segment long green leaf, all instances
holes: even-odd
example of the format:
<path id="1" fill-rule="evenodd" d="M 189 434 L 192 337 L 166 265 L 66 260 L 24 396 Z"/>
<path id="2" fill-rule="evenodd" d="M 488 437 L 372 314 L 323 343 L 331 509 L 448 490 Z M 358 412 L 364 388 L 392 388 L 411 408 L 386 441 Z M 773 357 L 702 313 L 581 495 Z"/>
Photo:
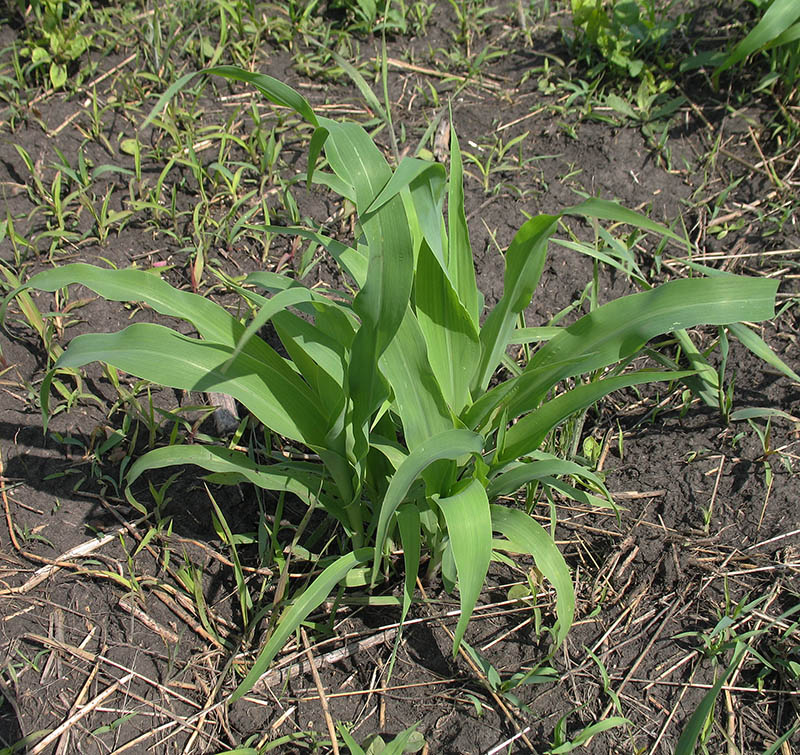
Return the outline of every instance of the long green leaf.
<path id="1" fill-rule="evenodd" d="M 313 610 L 323 603 L 334 588 L 353 568 L 368 561 L 372 555 L 372 549 L 362 548 L 339 558 L 326 568 L 293 603 L 280 618 L 272 634 L 245 678 L 231 695 L 230 702 L 233 703 L 247 693 L 253 687 L 292 634 Z"/>
<path id="2" fill-rule="evenodd" d="M 742 41 L 734 48 L 723 62 L 718 66 L 713 75 L 714 81 L 717 82 L 721 73 L 737 64 L 755 52 L 766 47 L 770 43 L 791 27 L 800 17 L 800 5 L 794 0 L 775 0 L 767 9 L 758 23 Z"/>
<path id="3" fill-rule="evenodd" d="M 20 288 L 13 292 L 4 300 L 0 314 L 1 319 L 8 301 L 20 291 L 31 288 L 42 291 L 53 292 L 72 284 L 82 284 L 107 300 L 120 302 L 141 301 L 162 314 L 190 322 L 205 339 L 233 346 L 244 331 L 244 327 L 223 308 L 212 301 L 192 293 L 175 289 L 156 274 L 132 268 L 122 269 L 106 269 L 82 263 L 75 263 L 43 271 L 33 276 Z"/>
<path id="4" fill-rule="evenodd" d="M 427 345 L 428 359 L 447 403 L 453 413 L 459 414 L 470 401 L 470 385 L 481 351 L 478 330 L 427 243 L 423 243 L 418 256 L 416 276 L 415 298 L 417 319 Z"/>
<path id="5" fill-rule="evenodd" d="M 474 397 L 485 390 L 504 353 L 519 314 L 529 305 L 534 291 L 538 283 L 544 266 L 549 238 L 556 226 L 558 218 L 550 215 L 540 215 L 526 222 L 518 231 L 507 251 L 503 295 L 488 317 L 480 333 L 481 356 L 472 385 L 472 393 Z"/>
<path id="6" fill-rule="evenodd" d="M 456 568 L 461 612 L 454 635 L 453 656 L 457 654 L 460 643 L 475 607 L 487 574 L 492 552 L 492 522 L 486 490 L 479 481 L 473 479 L 466 488 L 452 496 L 436 501 L 444 515 Z"/>
<path id="7" fill-rule="evenodd" d="M 731 662 L 703 698 L 690 718 L 677 743 L 674 751 L 676 755 L 694 755 L 695 746 L 707 719 L 713 708 L 718 695 L 729 676 L 738 665 L 743 655 L 749 648 L 744 644 L 737 641 Z"/>
<path id="8" fill-rule="evenodd" d="M 637 353 L 649 339 L 661 334 L 702 324 L 721 325 L 745 320 L 754 321 L 768 319 L 774 315 L 774 298 L 779 282 L 770 279 L 741 277 L 732 275 L 701 279 L 686 279 L 669 282 L 657 288 L 618 299 L 602 306 L 585 316 L 553 338 L 535 353 L 516 385 L 517 390 L 509 405 L 509 416 L 514 417 L 534 407 L 549 389 L 561 380 L 600 369 Z"/>
<path id="9" fill-rule="evenodd" d="M 235 359 L 240 354 L 252 337 L 278 313 L 291 306 L 306 302 L 310 302 L 314 300 L 313 292 L 303 287 L 293 287 L 282 291 L 267 299 L 253 318 L 241 336 L 231 356 L 231 360 Z"/>
<path id="10" fill-rule="evenodd" d="M 202 72 L 192 72 L 186 74 L 173 83 L 159 98 L 142 124 L 140 125 L 139 130 L 146 128 L 152 121 L 164 108 L 171 99 L 193 79 Z"/>
<path id="11" fill-rule="evenodd" d="M 350 396 L 353 403 L 353 423 L 356 434 L 355 456 L 362 459 L 367 450 L 365 427 L 367 420 L 386 396 L 382 376 L 374 367 L 394 336 L 404 316 L 410 297 L 413 278 L 413 251 L 409 227 L 402 201 L 397 195 L 373 213 L 367 210 L 392 176 L 390 168 L 372 140 L 359 125 L 320 119 L 320 123 L 329 133 L 325 148 L 327 158 L 335 173 L 354 187 L 358 212 L 369 255 L 366 279 L 352 306 L 362 322 L 352 345 L 351 363 L 348 377 Z"/>
<path id="12" fill-rule="evenodd" d="M 515 464 L 492 479 L 487 489 L 487 495 L 491 501 L 501 496 L 512 495 L 524 485 L 534 480 L 540 480 L 545 477 L 566 475 L 585 479 L 605 491 L 605 486 L 601 478 L 591 470 L 584 466 L 549 454 L 537 453 L 538 458 L 533 462 Z"/>
<path id="13" fill-rule="evenodd" d="M 770 347 L 762 338 L 749 327 L 741 323 L 733 323 L 728 326 L 728 331 L 756 356 L 770 366 L 796 382 L 800 382 L 800 376 L 785 363 Z"/>
<path id="14" fill-rule="evenodd" d="M 349 749 L 351 755 L 366 755 L 365 751 L 356 742 L 342 723 L 337 722 L 336 726 L 345 744 Z"/>
<path id="15" fill-rule="evenodd" d="M 446 430 L 453 429 L 454 423 L 441 389 L 428 359 L 425 341 L 418 321 L 408 306 L 407 313 L 394 338 L 380 359 L 380 368 L 391 386 L 397 411 L 402 423 L 405 443 L 412 450 L 431 437 Z"/>
<path id="16" fill-rule="evenodd" d="M 263 423 L 277 433 L 312 446 L 322 447 L 327 429 L 325 414 L 318 405 L 316 397 L 300 377 L 277 354 L 269 365 L 244 352 L 228 365 L 234 347 L 193 339 L 156 324 L 137 323 L 115 334 L 90 334 L 77 336 L 56 363 L 54 369 L 62 367 L 80 367 L 95 361 L 108 363 L 128 373 L 165 386 L 187 390 L 224 393 L 238 399 Z M 53 374 L 52 370 L 43 382 L 41 392 L 43 411 L 47 412 L 49 389 Z"/>
<path id="17" fill-rule="evenodd" d="M 695 374 L 691 371 L 673 372 L 660 372 L 648 370 L 642 370 L 579 385 L 555 398 L 546 402 L 539 408 L 522 417 L 506 431 L 503 447 L 498 450 L 495 463 L 502 464 L 525 455 L 537 449 L 546 436 L 566 418 L 589 407 L 611 392 L 630 386 L 653 382 L 677 380 Z"/>
<path id="18" fill-rule="evenodd" d="M 633 723 L 629 720 L 620 716 L 612 716 L 587 726 L 569 741 L 550 750 L 548 755 L 564 755 L 587 744 L 594 737 L 601 733 L 616 727 L 630 725 Z"/>
<path id="19" fill-rule="evenodd" d="M 418 509 L 413 504 L 404 504 L 397 509 L 396 516 L 403 549 L 404 561 L 404 590 L 400 621 L 401 627 L 405 620 L 413 598 L 420 562 L 421 549 L 420 526 L 420 518 Z"/>
<path id="20" fill-rule="evenodd" d="M 476 327 L 479 325 L 479 318 L 483 303 L 483 298 L 477 286 L 474 262 L 465 212 L 463 184 L 463 164 L 459 144 L 454 127 L 451 125 L 450 152 L 450 175 L 448 189 L 448 236 L 447 265 L 458 296 Z M 452 112 L 449 118 L 452 124 Z"/>
<path id="21" fill-rule="evenodd" d="M 274 103 L 294 110 L 310 124 L 317 126 L 318 120 L 306 99 L 293 89 L 284 83 L 268 75 L 249 71 L 236 66 L 224 65 L 206 69 L 203 73 L 212 74 L 250 84 L 268 99 Z"/>
<path id="22" fill-rule="evenodd" d="M 556 607 L 557 623 L 555 629 L 555 641 L 557 647 L 564 640 L 573 620 L 575 608 L 575 598 L 573 585 L 566 562 L 550 536 L 536 521 L 522 511 L 494 504 L 490 507 L 493 529 L 508 539 L 514 547 L 534 558 L 537 567 L 553 586 L 556 592 Z"/>
<path id="23" fill-rule="evenodd" d="M 575 215 L 626 224 L 656 233 L 668 237 L 685 245 L 686 240 L 664 226 L 639 213 L 624 207 L 617 202 L 596 198 L 590 198 L 581 203 L 563 211 L 561 215 Z"/>
<path id="24" fill-rule="evenodd" d="M 229 476 L 232 481 L 247 481 L 265 490 L 290 492 L 307 502 L 319 493 L 325 481 L 322 466 L 298 462 L 262 465 L 256 463 L 240 452 L 221 447 L 194 444 L 190 445 L 172 445 L 152 450 L 139 457 L 130 467 L 127 476 L 126 496 L 133 503 L 130 489 L 139 477 L 145 472 L 172 466 L 195 465 L 212 473 Z"/>

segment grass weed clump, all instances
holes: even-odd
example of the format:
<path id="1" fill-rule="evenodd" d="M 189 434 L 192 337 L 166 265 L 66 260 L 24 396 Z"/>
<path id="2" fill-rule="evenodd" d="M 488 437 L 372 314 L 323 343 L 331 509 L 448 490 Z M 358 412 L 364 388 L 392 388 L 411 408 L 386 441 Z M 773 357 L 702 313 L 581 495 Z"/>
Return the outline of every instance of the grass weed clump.
<path id="1" fill-rule="evenodd" d="M 61 369 L 75 370 L 95 360 L 166 387 L 231 395 L 293 453 L 250 453 L 213 445 L 169 445 L 146 453 L 129 468 L 127 496 L 139 508 L 131 487 L 149 470 L 184 464 L 200 466 L 214 483 L 250 482 L 265 490 L 293 495 L 330 517 L 329 542 L 318 536 L 294 543 L 294 559 L 307 561 L 317 574 L 304 590 L 284 597 L 285 579 L 279 581 L 273 603 L 258 612 L 244 580 L 237 583 L 243 616 L 251 616 L 249 630 L 278 605 L 266 643 L 233 697 L 245 695 L 307 616 L 340 587 L 373 588 L 394 568 L 402 551 L 401 621 L 408 613 L 421 567 L 458 593 L 461 610 L 452 645 L 458 650 L 492 562 L 528 554 L 555 591 L 554 646 L 563 641 L 574 617 L 575 599 L 569 568 L 551 536 L 525 509 L 507 501 L 528 485 L 599 507 L 612 505 L 601 477 L 575 459 L 542 451 L 545 440 L 565 421 L 613 391 L 631 386 L 690 377 L 692 371 L 633 367 L 652 337 L 704 324 L 721 325 L 772 318 L 778 281 L 725 275 L 677 280 L 596 307 L 567 328 L 527 328 L 523 318 L 544 269 L 549 241 L 563 215 L 607 220 L 679 240 L 670 230 L 615 203 L 591 198 L 556 215 L 539 214 L 522 225 L 505 253 L 504 290 L 496 305 L 488 309 L 478 288 L 464 207 L 462 158 L 455 132 L 450 133 L 450 176 L 441 164 L 405 157 L 393 170 L 364 127 L 319 116 L 299 93 L 274 78 L 223 65 L 206 72 L 250 83 L 272 102 L 290 108 L 315 129 L 309 147 L 308 181 L 328 187 L 356 209 L 355 240 L 349 245 L 308 227 L 265 228 L 312 241 L 327 250 L 351 283 L 347 290 L 324 292 L 276 272 L 254 272 L 239 283 L 228 281 L 254 313 L 247 322 L 200 295 L 178 290 L 150 272 L 73 264 L 38 273 L 22 289 L 53 291 L 81 283 L 111 301 L 141 301 L 160 314 L 189 322 L 200 337 L 190 337 L 159 324 L 137 322 L 114 334 L 82 334 L 74 339 L 42 383 L 41 402 L 46 415 L 51 384 Z M 545 342 L 520 365 L 507 357 L 508 345 Z M 279 337 L 285 357 L 258 335 L 269 322 Z M 156 108 L 190 80 L 188 75 L 171 87 Z"/>

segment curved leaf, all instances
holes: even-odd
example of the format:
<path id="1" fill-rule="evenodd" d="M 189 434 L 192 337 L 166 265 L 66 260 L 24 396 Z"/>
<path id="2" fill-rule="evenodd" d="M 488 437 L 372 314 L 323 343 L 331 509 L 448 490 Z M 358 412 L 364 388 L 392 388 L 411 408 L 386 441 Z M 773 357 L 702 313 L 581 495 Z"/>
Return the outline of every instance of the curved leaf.
<path id="1" fill-rule="evenodd" d="M 240 401 L 266 426 L 286 437 L 317 447 L 323 444 L 327 428 L 325 414 L 318 405 L 316 398 L 305 382 L 276 354 L 268 365 L 258 360 L 245 351 L 228 365 L 234 347 L 190 338 L 163 326 L 147 323 L 137 323 L 115 334 L 90 334 L 77 336 L 54 365 L 54 370 L 63 367 L 80 367 L 95 361 L 108 363 L 125 372 L 168 387 L 205 392 L 217 392 L 229 395 Z M 43 382 L 41 392 L 43 412 L 47 412 L 49 389 L 53 374 L 52 370 Z"/>
<path id="2" fill-rule="evenodd" d="M 499 464 L 516 459 L 537 449 L 548 434 L 563 421 L 573 414 L 587 408 L 612 392 L 626 387 L 652 382 L 677 380 L 695 374 L 691 371 L 665 372 L 642 370 L 581 384 L 550 400 L 520 419 L 506 431 L 502 448 L 498 449 L 495 462 Z"/>
<path id="3" fill-rule="evenodd" d="M 72 284 L 82 284 L 107 300 L 122 302 L 140 301 L 145 303 L 159 313 L 190 322 L 204 339 L 233 346 L 244 331 L 244 327 L 221 306 L 196 294 L 176 289 L 154 273 L 132 268 L 122 269 L 106 269 L 82 263 L 74 263 L 38 273 L 6 298 L 0 311 L 1 320 L 9 299 L 21 291 L 30 288 L 42 291 L 53 292 Z"/>
<path id="4" fill-rule="evenodd" d="M 380 368 L 392 388 L 395 404 L 403 426 L 405 444 L 412 450 L 432 436 L 453 428 L 453 420 L 439 384 L 428 359 L 425 340 L 418 321 L 408 306 L 407 312 L 395 336 L 380 359 Z"/>
<path id="5" fill-rule="evenodd" d="M 800 16 L 800 5 L 794 0 L 775 0 L 767 9 L 761 19 L 745 38 L 733 49 L 727 57 L 717 68 L 713 74 L 714 81 L 718 82 L 720 74 L 743 60 L 750 55 L 764 48 L 783 33 L 789 29 Z"/>
<path id="6" fill-rule="evenodd" d="M 568 567 L 562 555 L 547 531 L 533 519 L 521 510 L 508 508 L 495 504 L 490 507 L 493 529 L 500 533 L 510 541 L 509 550 L 518 550 L 533 556 L 537 567 L 553 586 L 556 592 L 556 609 L 557 621 L 555 629 L 555 642 L 557 647 L 564 640 L 574 618 L 575 604 L 574 590 Z"/>
<path id="7" fill-rule="evenodd" d="M 761 278 L 731 276 L 675 280 L 656 288 L 612 301 L 591 312 L 553 338 L 534 354 L 517 384 L 517 391 L 509 405 L 509 416 L 514 417 L 534 407 L 550 388 L 563 379 L 597 370 L 633 355 L 651 338 L 661 334 L 702 324 L 723 325 L 743 320 L 754 321 L 768 319 L 774 315 L 774 300 L 779 281 Z"/>
<path id="8" fill-rule="evenodd" d="M 512 495 L 529 482 L 552 476 L 565 476 L 578 477 L 589 481 L 605 492 L 605 486 L 600 476 L 581 464 L 556 457 L 549 454 L 541 454 L 542 458 L 526 463 L 517 463 L 492 479 L 487 489 L 487 494 L 490 500 L 503 496 Z"/>
<path id="9" fill-rule="evenodd" d="M 800 376 L 785 363 L 770 347 L 762 338 L 749 327 L 740 322 L 728 325 L 729 332 L 757 357 L 795 382 L 800 382 Z"/>
<path id="10" fill-rule="evenodd" d="M 427 467 L 440 459 L 456 459 L 462 456 L 480 453 L 483 443 L 483 437 L 467 430 L 454 429 L 439 433 L 423 442 L 404 459 L 393 476 L 381 505 L 375 539 L 373 574 L 373 582 L 377 573 L 381 553 L 388 533 L 389 523 L 411 487 Z"/>
<path id="11" fill-rule="evenodd" d="M 325 478 L 320 466 L 296 463 L 265 465 L 258 464 L 241 452 L 221 447 L 194 444 L 190 445 L 172 445 L 152 450 L 139 457 L 130 467 L 127 474 L 126 496 L 131 500 L 130 488 L 143 473 L 155 469 L 189 464 L 201 467 L 211 473 L 233 475 L 238 479 L 246 480 L 265 490 L 292 492 L 304 501 L 308 501 L 319 493 Z"/>
<path id="12" fill-rule="evenodd" d="M 503 295 L 488 317 L 480 333 L 481 356 L 472 385 L 472 395 L 476 396 L 485 390 L 506 348 L 516 323 L 517 316 L 530 304 L 532 296 L 541 276 L 546 256 L 548 241 L 558 222 L 558 217 L 549 215 L 539 215 L 526 222 L 518 231 L 507 250 Z"/>
<path id="13" fill-rule="evenodd" d="M 213 74 L 233 80 L 249 83 L 268 99 L 276 104 L 292 109 L 312 125 L 317 126 L 318 120 L 306 99 L 286 84 L 268 75 L 249 71 L 236 66 L 224 65 L 206 69 L 200 73 Z"/>

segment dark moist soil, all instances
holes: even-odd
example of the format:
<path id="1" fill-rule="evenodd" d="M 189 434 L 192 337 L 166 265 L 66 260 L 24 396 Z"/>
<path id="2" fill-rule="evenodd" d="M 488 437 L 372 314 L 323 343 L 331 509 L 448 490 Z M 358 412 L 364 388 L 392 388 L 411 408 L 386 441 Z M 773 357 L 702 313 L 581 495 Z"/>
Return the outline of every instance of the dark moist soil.
<path id="1" fill-rule="evenodd" d="M 540 502 L 533 512 L 546 525 L 555 513 L 556 538 L 574 572 L 578 601 L 575 625 L 563 646 L 549 661 L 552 594 L 544 584 L 536 601 L 509 601 L 509 588 L 536 578 L 528 563 L 494 566 L 466 639 L 505 677 L 538 664 L 553 665 L 557 680 L 519 687 L 505 713 L 464 657 L 453 658 L 449 636 L 458 602 L 434 582 L 412 611 L 388 682 L 396 609 L 332 604 L 315 617 L 312 654 L 327 658 L 318 671 L 333 721 L 353 722 L 357 741 L 416 725 L 430 754 L 487 753 L 508 740 L 511 752 L 547 752 L 562 716 L 567 738 L 612 715 L 630 721 L 586 742 L 584 751 L 599 753 L 672 753 L 692 713 L 731 658 L 732 637 L 744 637 L 759 654 L 737 667 L 718 701 L 708 736 L 708 752 L 760 753 L 796 722 L 798 646 L 792 616 L 778 618 L 800 604 L 798 425 L 776 418 L 764 443 L 748 423 L 723 423 L 718 411 L 654 390 L 616 394 L 589 415 L 582 433 L 607 447 L 599 462 L 620 512 Z M 214 531 L 208 494 L 192 468 L 168 487 L 162 516 L 174 519 L 170 536 L 144 542 L 149 527 L 121 496 L 121 454 L 95 452 L 124 417 L 110 408 L 119 395 L 97 365 L 86 368 L 84 393 L 100 400 L 78 399 L 42 432 L 37 390 L 48 362 L 44 351 L 12 304 L 0 342 L 5 369 L 0 386 L 4 526 L 0 530 L 0 746 L 65 725 L 46 752 L 218 753 L 247 743 L 254 747 L 286 736 L 276 752 L 330 751 L 317 686 L 307 668 L 287 669 L 303 655 L 289 646 L 272 677 L 230 708 L 221 704 L 233 688 L 224 641 L 239 649 L 241 618 L 228 551 Z M 491 176 L 488 194 L 467 162 L 466 204 L 481 289 L 491 307 L 503 292 L 502 254 L 526 215 L 558 211 L 581 200 L 580 192 L 616 200 L 669 225 L 680 218 L 701 255 L 736 254 L 707 264 L 748 274 L 780 276 L 782 304 L 797 293 L 797 252 L 762 257 L 761 252 L 799 248 L 791 180 L 777 197 L 763 170 L 753 137 L 773 115 L 766 110 L 735 111 L 699 78 L 681 82 L 688 99 L 673 120 L 660 155 L 639 128 L 605 110 L 601 121 L 587 118 L 580 100 L 558 113 L 565 94 L 529 71 L 544 64 L 546 53 L 570 59 L 554 20 L 533 30 L 532 45 L 524 46 L 512 10 L 494 10 L 487 37 L 472 39 L 473 50 L 489 44 L 505 50 L 452 98 L 453 121 L 464 151 L 485 154 L 494 142 L 528 134 L 512 154 L 525 162 Z M 90 120 L 80 97 L 44 96 L 22 120 L 4 121 L 0 143 L 0 180 L 5 198 L 0 217 L 10 213 L 31 237 L 45 229 L 27 194 L 28 174 L 13 144 L 21 144 L 43 167 L 82 148 L 93 162 L 132 166 L 132 160 L 80 135 Z M 435 49 L 452 47 L 456 24 L 447 3 L 438 3 L 425 38 L 390 40 L 387 57 L 409 63 L 389 71 L 395 126 L 406 131 L 410 149 L 458 85 L 412 68 L 440 69 Z M 122 266 L 168 261 L 170 282 L 190 289 L 191 279 L 179 241 L 136 218 L 103 244 L 83 242 L 56 250 L 52 259 Z M 529 324 L 543 324 L 577 299 L 592 276 L 592 261 L 555 244 L 527 315 Z M 757 406 L 796 411 L 799 388 L 733 343 L 727 373 L 735 381 L 734 408 Z M 365 121 L 369 113 L 345 76 L 332 82 L 302 78 L 287 52 L 267 47 L 261 69 L 299 88 L 315 104 Z M 74 335 L 153 319 L 152 313 L 90 297 L 59 340 L 65 346 Z M 232 274 L 277 266 L 289 243 L 276 238 L 263 264 L 256 243 L 212 251 L 210 263 Z M 209 487 L 234 532 L 252 532 L 260 510 L 251 488 Z M 759 332 L 792 368 L 800 369 L 797 311 L 793 305 Z M 252 593 L 269 602 L 275 583 L 250 546 L 241 548 Z M 299 215 L 323 220 L 339 208 L 322 190 L 309 194 L 297 184 Z M 207 626 L 175 579 L 178 569 L 197 570 L 208 609 Z M 716 215 L 739 210 L 723 239 L 708 232 L 718 193 L 741 178 Z M 154 389 L 152 404 L 167 409 L 205 403 L 205 397 Z M 143 115 L 115 115 L 103 127 L 112 145 L 120 132 L 132 136 Z M 633 290 L 626 278 L 601 269 L 601 302 Z M 204 123 L 224 122 L 231 109 L 208 92 Z M 127 179 L 109 173 L 112 208 L 127 207 Z M 131 62 L 97 86 L 103 102 L 125 81 Z M 333 286 L 344 285 L 333 264 L 322 259 L 312 275 Z M 300 141 L 287 145 L 287 178 L 304 168 Z M 175 174 L 178 203 L 191 209 L 197 193 Z M 687 273 L 666 250 L 659 280 Z M 24 276 L 51 265 L 45 248 L 27 260 Z M 641 267 L 652 269 L 654 248 L 646 238 L 638 250 Z M 0 243 L 0 259 L 11 265 L 15 256 L 8 237 Z M 125 60 L 123 53 L 101 60 L 98 76 Z M 304 512 L 287 500 L 284 518 L 296 524 Z M 717 139 L 726 147 L 713 164 L 703 159 Z M 571 222 L 577 238 L 591 239 L 591 228 Z M 796 147 L 776 164 L 779 172 L 796 159 Z M 43 312 L 53 307 L 53 296 L 34 296 Z M 140 424 L 136 452 L 147 446 L 146 428 Z M 234 300 L 215 288 L 207 293 L 235 307 Z M 361 56 L 373 55 L 373 40 L 361 40 Z M 137 486 L 139 500 L 153 507 L 147 489 Z M 769 211 L 789 206 L 781 225 Z M 89 553 L 69 553 L 85 543 L 97 546 Z M 217 83 L 220 94 L 245 91 Z M 16 32 L 6 27 L 2 43 L 10 44 Z M 152 477 L 158 487 L 176 470 Z M 155 441 L 166 443 L 167 422 Z M 197 431 L 215 433 L 208 420 Z M 697 334 L 710 346 L 714 333 Z"/>

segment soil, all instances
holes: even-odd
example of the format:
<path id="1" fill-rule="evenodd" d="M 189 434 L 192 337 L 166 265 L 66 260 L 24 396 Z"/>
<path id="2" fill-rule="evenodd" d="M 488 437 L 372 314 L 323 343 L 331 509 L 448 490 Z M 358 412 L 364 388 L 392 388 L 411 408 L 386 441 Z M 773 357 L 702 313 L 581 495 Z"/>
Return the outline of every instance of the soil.
<path id="1" fill-rule="evenodd" d="M 730 676 L 707 731 L 707 752 L 760 753 L 797 722 L 799 649 L 791 611 L 800 605 L 800 479 L 797 474 L 798 423 L 777 417 L 762 443 L 763 421 L 726 423 L 718 412 L 676 393 L 617 394 L 591 412 L 582 431 L 605 447 L 599 465 L 621 510 L 596 510 L 555 501 L 556 538 L 573 571 L 578 599 L 575 625 L 563 646 L 549 659 L 552 596 L 545 585 L 535 600 L 510 600 L 511 587 L 535 578 L 529 564 L 495 565 L 466 638 L 504 677 L 539 664 L 552 666 L 556 678 L 514 689 L 518 704 L 491 695 L 465 657 L 451 652 L 457 600 L 434 582 L 410 614 L 390 681 L 386 681 L 398 611 L 390 607 L 337 604 L 314 616 L 312 655 L 326 657 L 318 672 L 332 721 L 353 722 L 356 740 L 417 726 L 430 753 L 547 752 L 561 728 L 569 738 L 601 719 L 623 715 L 629 723 L 598 733 L 582 749 L 594 753 L 672 753 L 690 718 L 730 659 L 735 638 L 749 640 L 754 651 Z M 215 532 L 207 490 L 193 469 L 184 469 L 168 490 L 161 516 L 174 518 L 170 537 L 146 543 L 147 524 L 122 496 L 123 458 L 97 449 L 123 423 L 124 413 L 112 408 L 120 395 L 97 365 L 86 368 L 83 395 L 53 417 L 44 434 L 37 391 L 47 366 L 47 353 L 12 304 L 0 340 L 4 365 L 0 394 L 1 479 L 5 522 L 0 538 L 0 748 L 30 736 L 30 752 L 218 753 L 277 740 L 276 752 L 331 751 L 317 684 L 305 666 L 275 677 L 232 706 L 222 704 L 235 684 L 229 670 L 232 648 L 241 649 L 241 617 L 228 550 Z M 741 273 L 781 277 L 781 302 L 790 305 L 759 332 L 788 365 L 799 372 L 796 183 L 790 175 L 776 194 L 759 153 L 772 113 L 756 104 L 743 111 L 698 75 L 678 82 L 685 99 L 657 151 L 641 127 L 607 110 L 590 114 L 580 98 L 562 111 L 564 89 L 550 88 L 547 75 L 529 73 L 555 56 L 570 60 L 557 16 L 534 28 L 530 45 L 518 33 L 513 9 L 500 2 L 472 47 L 501 49 L 466 86 L 420 69 L 444 70 L 434 50 L 452 45 L 458 27 L 449 3 L 437 3 L 425 36 L 389 40 L 388 58 L 407 62 L 388 71 L 394 121 L 411 148 L 452 95 L 452 120 L 464 151 L 487 153 L 496 140 L 526 135 L 485 189 L 475 167 L 467 163 L 466 204 L 479 281 L 489 307 L 503 292 L 503 250 L 527 215 L 559 211 L 580 201 L 582 192 L 619 201 L 667 224 L 684 223 L 701 262 Z M 51 180 L 58 153 L 133 168 L 133 159 L 118 151 L 118 135 L 132 136 L 145 113 L 111 110 L 102 127 L 114 154 L 97 139 L 85 139 L 92 117 L 82 97 L 50 94 L 0 125 L 0 218 L 9 214 L 30 239 L 45 230 L 46 221 L 28 196 L 28 172 L 13 144 L 22 145 Z M 51 251 L 43 238 L 23 266 L 25 277 L 56 262 L 83 261 L 99 264 L 166 263 L 169 282 L 188 289 L 193 285 L 182 241 L 137 217 L 102 243 L 93 237 Z M 554 243 L 527 317 L 528 324 L 545 323 L 580 297 L 592 275 L 592 261 Z M 308 78 L 281 47 L 267 42 L 261 69 L 300 89 L 314 105 L 364 121 L 370 112 L 348 78 Z M 800 389 L 733 342 L 727 368 L 734 381 L 734 408 L 757 406 L 795 412 Z M 56 340 L 154 318 L 146 311 L 90 297 L 65 316 L 72 320 Z M 212 250 L 209 264 L 233 274 L 278 266 L 290 242 L 275 238 L 266 257 L 254 239 Z M 253 532 L 260 504 L 251 488 L 209 486 L 234 533 Z M 98 60 L 96 93 L 104 103 L 121 91 L 136 63 L 121 51 Z M 292 187 L 300 217 L 325 219 L 338 207 L 324 191 L 306 192 L 299 183 Z M 202 124 L 225 123 L 233 107 L 220 97 L 246 90 L 218 84 L 202 103 Z M 268 601 L 273 584 L 251 545 L 241 549 L 252 591 Z M 210 618 L 200 617 L 173 577 L 180 568 L 196 570 Z M 110 172 L 97 192 L 110 191 L 112 209 L 129 207 L 128 177 Z M 153 389 L 152 405 L 165 410 L 205 403 L 205 397 Z M 192 207 L 198 194 L 188 171 L 169 175 L 180 207 Z M 627 278 L 601 269 L 601 302 L 634 290 Z M 304 168 L 301 143 L 287 137 L 285 174 L 291 177 Z M 661 260 L 660 280 L 687 273 L 671 248 Z M 323 259 L 311 274 L 334 287 L 343 283 L 333 264 Z M 655 271 L 658 252 L 645 239 L 637 250 L 641 264 Z M 279 659 L 283 670 L 305 658 L 295 642 Z M 0 260 L 12 266 L 16 253 L 8 236 L 0 242 Z M 787 171 L 797 156 L 795 145 L 772 164 Z M 200 290 L 231 304 L 207 275 Z M 198 433 L 215 433 L 211 422 L 190 411 Z M 47 730 L 58 732 L 44 751 L 32 748 Z M 360 57 L 375 55 L 375 39 L 360 40 Z M 576 238 L 591 239 L 592 228 L 571 221 Z M 545 500 L 533 512 L 545 524 L 553 513 Z M 716 215 L 733 214 L 725 231 L 709 222 Z M 147 424 L 139 422 L 138 452 L 147 446 Z M 284 517 L 296 523 L 303 513 L 288 502 Z M 55 306 L 52 295 L 35 296 L 43 312 Z M 5 27 L 0 47 L 10 44 L 19 30 Z M 725 145 L 715 161 L 705 160 L 716 140 Z M 582 70 L 574 67 L 559 74 L 580 83 Z M 163 423 L 156 440 L 165 443 L 172 424 Z M 80 233 L 92 226 L 86 212 L 78 221 Z M 156 488 L 177 470 L 152 477 Z M 739 180 L 718 206 L 720 191 Z M 144 485 L 136 493 L 152 507 Z M 800 745 L 795 733 L 784 752 Z M 169 550 L 171 574 L 162 563 Z"/>

